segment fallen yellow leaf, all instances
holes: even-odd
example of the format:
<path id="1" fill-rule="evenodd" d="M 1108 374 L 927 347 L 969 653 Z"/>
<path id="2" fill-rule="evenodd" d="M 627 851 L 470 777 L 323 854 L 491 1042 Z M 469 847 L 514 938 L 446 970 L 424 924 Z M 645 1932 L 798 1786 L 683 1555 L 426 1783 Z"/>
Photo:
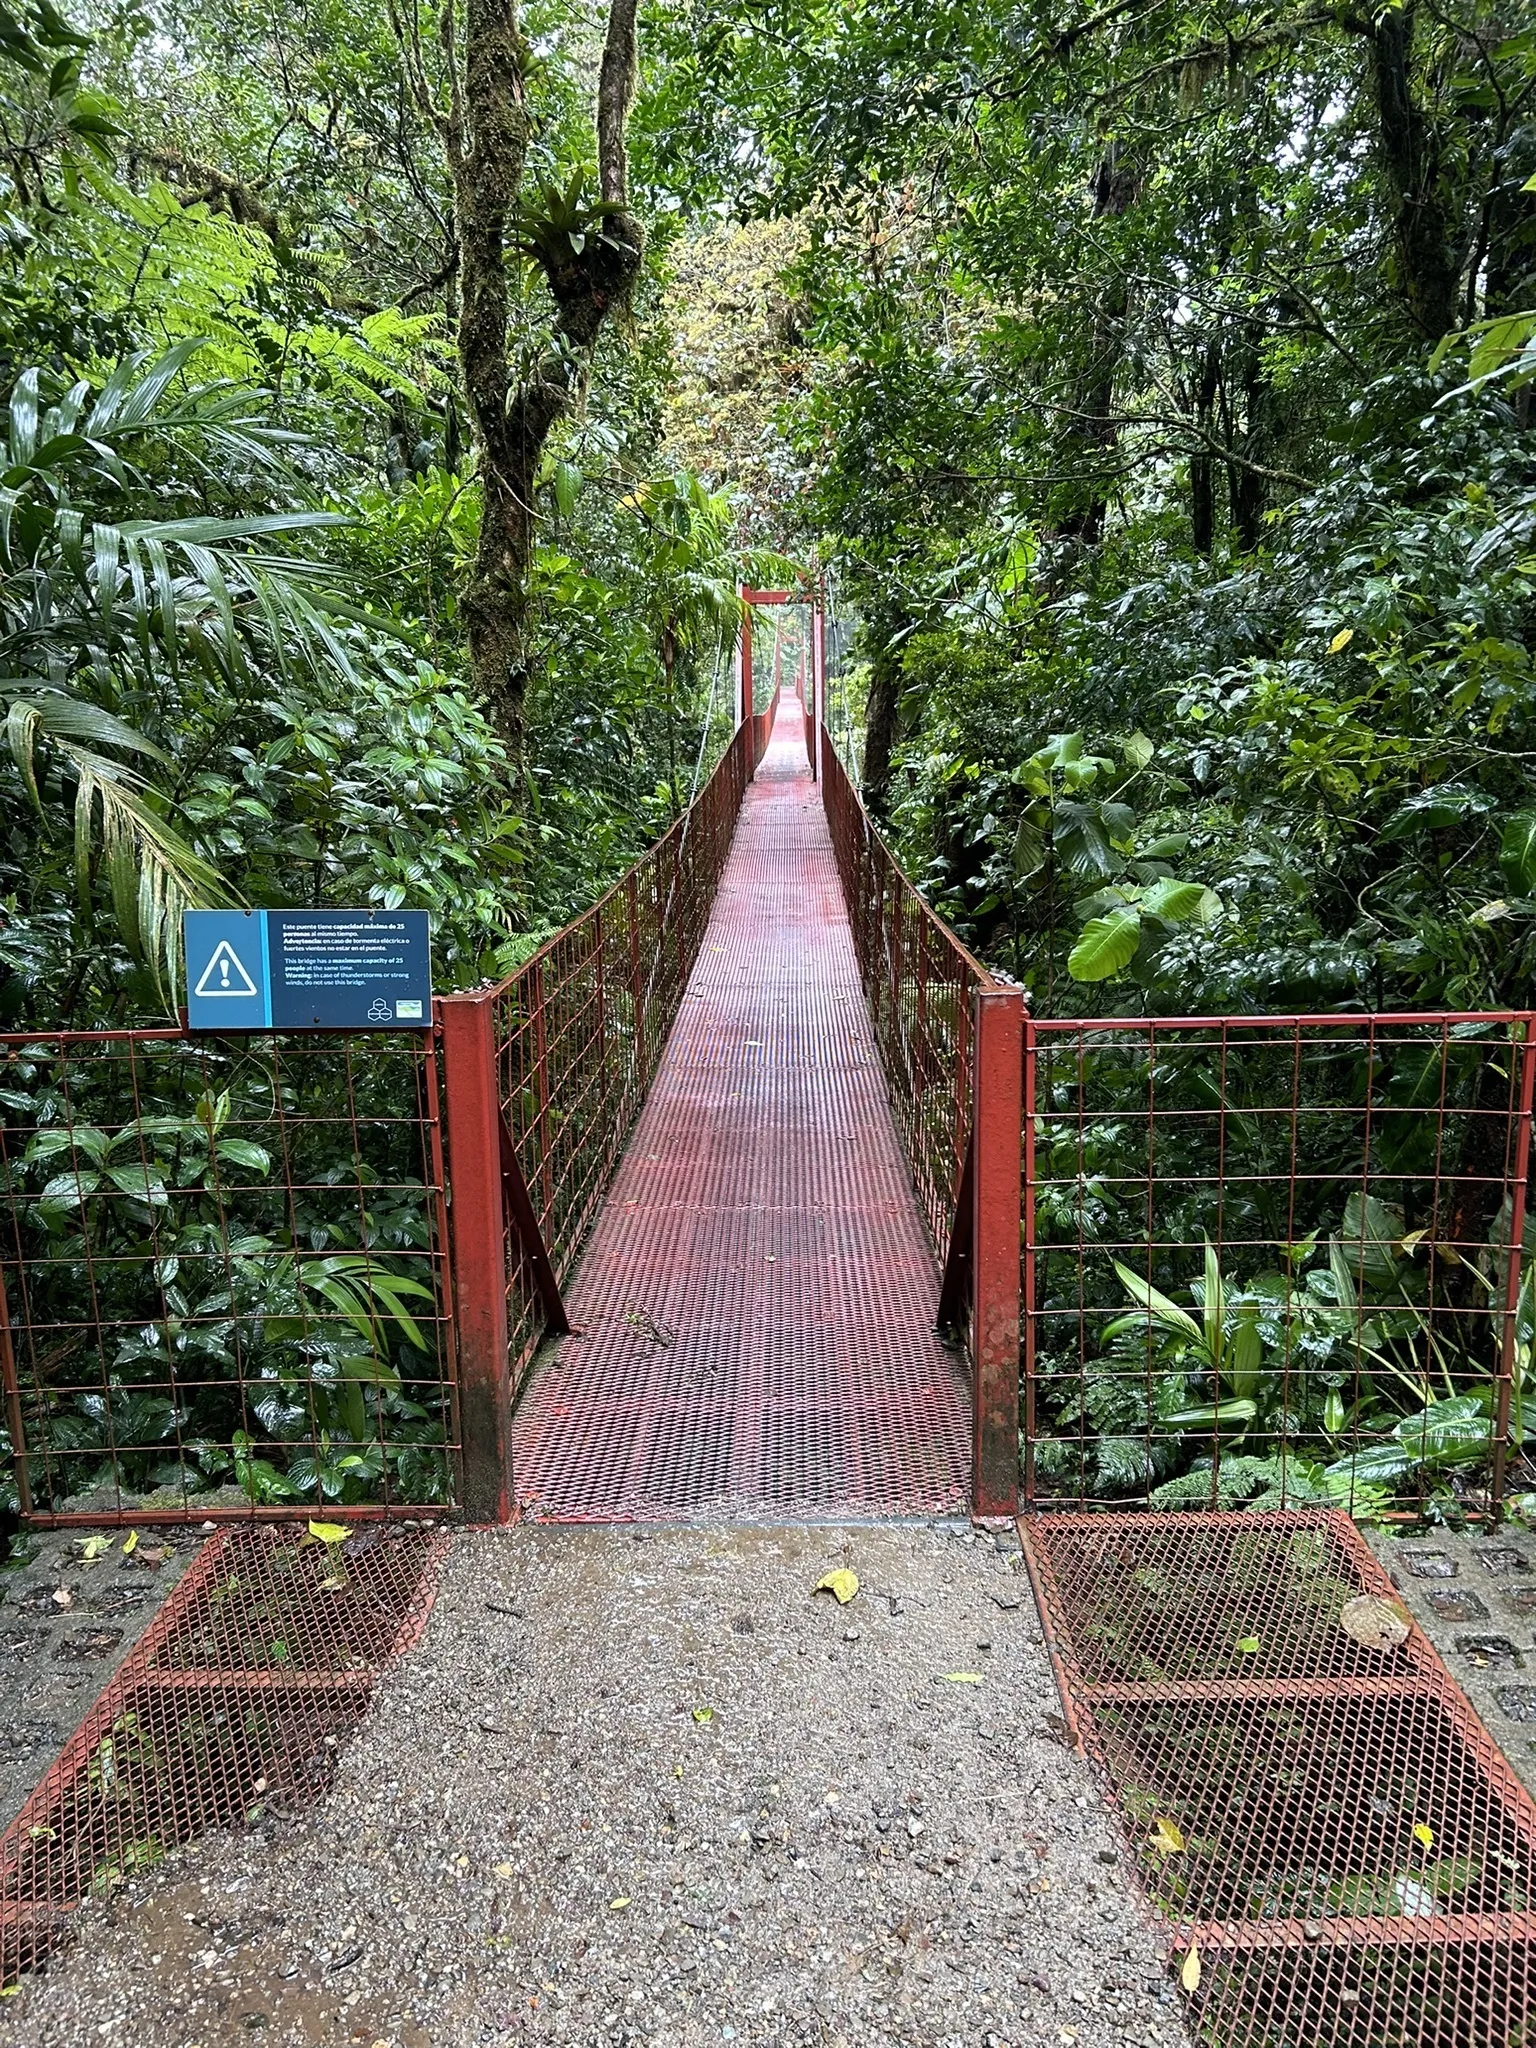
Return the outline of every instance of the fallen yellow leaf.
<path id="1" fill-rule="evenodd" d="M 856 1574 L 848 1568 L 840 1568 L 827 1573 L 816 1585 L 812 1592 L 831 1592 L 840 1605 L 847 1605 L 858 1592 L 860 1583 Z"/>
<path id="2" fill-rule="evenodd" d="M 1329 644 L 1328 653 L 1333 654 L 1340 652 L 1350 644 L 1354 636 L 1354 628 L 1345 628 L 1333 636 Z"/>
<path id="3" fill-rule="evenodd" d="M 622 1896 L 611 1900 L 610 1905 L 610 1911 L 621 1911 L 627 1908 L 631 1902 L 627 1896 Z"/>
<path id="4" fill-rule="evenodd" d="M 511 1877 L 514 1873 L 514 1866 L 509 1862 L 498 1862 L 494 1867 L 494 1874 L 503 1879 Z"/>
<path id="5" fill-rule="evenodd" d="M 1201 1979 L 1201 1965 L 1198 1946 L 1192 1941 L 1180 1970 L 1180 1982 L 1186 1992 L 1192 1994 L 1198 1989 Z"/>
<path id="6" fill-rule="evenodd" d="M 708 1706 L 697 1706 L 692 1709 L 692 1717 L 695 1723 L 702 1725 L 706 1725 L 712 1721 L 713 1709 Z"/>
<path id="7" fill-rule="evenodd" d="M 339 1544 L 345 1541 L 349 1533 L 345 1525 L 329 1522 L 310 1520 L 307 1525 L 310 1536 L 327 1545 Z"/>
<path id="8" fill-rule="evenodd" d="M 1183 1852 L 1185 1845 L 1185 1840 L 1180 1829 L 1171 1819 L 1160 1817 L 1155 1820 L 1150 1843 L 1159 1853 L 1166 1855 Z"/>
<path id="9" fill-rule="evenodd" d="M 969 1672 L 950 1672 L 943 1675 L 945 1681 L 950 1682 L 968 1684 L 979 1684 L 983 1682 L 982 1674 Z"/>
<path id="10" fill-rule="evenodd" d="M 139 1531 L 135 1528 L 127 1535 L 122 1546 L 124 1555 L 131 1555 L 137 1547 L 139 1540 Z"/>
<path id="11" fill-rule="evenodd" d="M 1419 1822 L 1414 1824 L 1411 1831 L 1414 1838 L 1428 1850 L 1434 1846 L 1434 1831 L 1425 1823 Z"/>

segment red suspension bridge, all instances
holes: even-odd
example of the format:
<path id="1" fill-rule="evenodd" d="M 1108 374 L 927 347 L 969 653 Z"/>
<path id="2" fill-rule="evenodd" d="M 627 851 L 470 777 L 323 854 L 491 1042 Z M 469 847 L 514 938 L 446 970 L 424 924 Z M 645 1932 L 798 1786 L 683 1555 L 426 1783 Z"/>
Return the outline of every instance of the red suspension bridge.
<path id="1" fill-rule="evenodd" d="M 1509 2048 L 1525 2040 L 1536 1948 L 1536 1810 L 1340 1509 L 1402 1513 L 1450 1467 L 1474 1519 L 1529 1483 L 1523 1411 L 1536 1319 L 1526 1267 L 1533 1086 L 1532 1014 L 1045 1019 L 971 955 L 910 884 L 868 817 L 827 729 L 823 617 L 811 603 L 810 656 L 792 693 L 755 709 L 749 627 L 735 736 L 695 803 L 605 897 L 498 984 L 437 998 L 431 1034 L 217 1041 L 174 1028 L 0 1038 L 0 1381 L 22 1515 L 36 1527 L 188 1520 L 415 1517 L 449 1503 L 470 1519 L 745 1521 L 1027 1513 L 1020 1526 L 1073 1739 L 1099 1759 L 1174 1951 L 1206 1956 L 1199 2024 L 1211 2043 L 1348 2042 L 1351 2048 Z M 0 1843 L 0 1975 L 46 1957 L 78 1897 L 135 1847 L 94 1762 L 124 1726 L 151 1730 L 157 1842 L 239 1819 L 255 1794 L 363 1713 L 374 1669 L 421 1625 L 416 1535 L 360 1551 L 353 1578 L 319 1577 L 268 1528 L 221 1532 Z M 278 1602 L 288 1670 L 262 1664 Z M 1277 1511 L 1221 1513 L 1246 1487 Z M 1340 1617 L 1363 1598 L 1375 1619 L 1351 1631 Z"/>
<path id="2" fill-rule="evenodd" d="M 1524 1388 L 1536 1315 L 1525 1263 L 1533 1083 L 1532 1013 L 1046 1018 L 972 956 L 908 881 L 866 813 L 826 725 L 825 620 L 814 594 L 797 692 L 755 709 L 751 628 L 741 635 L 739 722 L 721 761 L 683 817 L 603 898 L 498 984 L 437 998 L 431 1034 L 219 1040 L 173 1028 L 0 1037 L 0 1374 L 23 1514 L 37 1524 L 132 1517 L 402 1513 L 451 1500 L 473 1519 L 887 1515 L 1143 1501 L 1183 1473 L 1181 1504 L 1223 1506 L 1233 1454 L 1264 1450 L 1280 1499 L 1347 1507 L 1383 1474 L 1403 1507 L 1434 1482 L 1446 1420 L 1456 1423 L 1466 1505 L 1496 1515 L 1522 1457 Z M 1176 1320 L 1211 1276 L 1246 1335 L 1185 1346 Z M 798 594 L 746 592 L 749 618 Z"/>

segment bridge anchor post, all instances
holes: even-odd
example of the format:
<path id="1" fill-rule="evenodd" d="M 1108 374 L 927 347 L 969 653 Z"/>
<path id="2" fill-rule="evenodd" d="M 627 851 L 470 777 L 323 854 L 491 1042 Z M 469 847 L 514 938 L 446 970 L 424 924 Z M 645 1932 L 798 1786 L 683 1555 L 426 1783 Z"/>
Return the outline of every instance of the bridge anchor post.
<path id="1" fill-rule="evenodd" d="M 1022 990 L 999 988 L 976 992 L 973 1119 L 969 1180 L 972 1302 L 973 1420 L 972 1505 L 976 1516 L 1014 1516 L 1018 1507 L 1020 1319 L 1024 1007 Z"/>
<path id="2" fill-rule="evenodd" d="M 506 1221 L 502 1155 L 503 1123 L 497 1075 L 494 989 L 439 997 L 434 1005 L 442 1051 L 451 1194 L 449 1216 L 457 1357 L 463 1508 L 472 1522 L 505 1523 L 513 1519 L 512 1396 L 507 1299 Z"/>

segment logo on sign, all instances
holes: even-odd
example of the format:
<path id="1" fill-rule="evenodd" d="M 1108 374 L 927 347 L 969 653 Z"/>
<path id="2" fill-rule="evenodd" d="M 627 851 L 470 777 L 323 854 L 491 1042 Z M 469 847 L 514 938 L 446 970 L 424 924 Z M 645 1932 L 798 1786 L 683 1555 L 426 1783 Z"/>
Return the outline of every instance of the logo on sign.
<path id="1" fill-rule="evenodd" d="M 225 940 L 218 944 L 194 989 L 195 995 L 206 998 L 218 997 L 249 998 L 258 995 L 258 990 L 248 971 L 229 941 Z"/>

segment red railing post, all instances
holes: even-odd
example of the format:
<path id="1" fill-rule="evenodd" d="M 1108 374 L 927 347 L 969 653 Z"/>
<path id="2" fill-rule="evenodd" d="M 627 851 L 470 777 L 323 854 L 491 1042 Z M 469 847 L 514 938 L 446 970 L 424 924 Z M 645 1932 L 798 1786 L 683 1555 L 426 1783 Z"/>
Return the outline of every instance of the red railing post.
<path id="1" fill-rule="evenodd" d="M 1514 1155 L 1511 1164 L 1509 1241 L 1506 1266 L 1500 1365 L 1498 1371 L 1489 1505 L 1496 1519 L 1502 1515 L 1505 1474 L 1507 1465 L 1525 1235 L 1528 1207 L 1533 1108 L 1533 1095 L 1536 1091 L 1536 1045 L 1532 1045 L 1536 1017 L 1528 1013 L 1524 1018 L 1515 1107 Z"/>
<path id="2" fill-rule="evenodd" d="M 450 1181 L 450 1218 L 462 1452 L 462 1505 L 471 1522 L 506 1523 L 513 1515 L 511 1428 L 513 1394 L 507 1304 L 507 1262 L 501 1150 L 502 1119 L 496 1055 L 494 990 L 438 997 L 434 1006 L 442 1051 Z"/>
<path id="3" fill-rule="evenodd" d="M 646 1075 L 645 1004 L 639 937 L 639 898 L 636 874 L 632 871 L 626 879 L 630 988 L 633 1016 L 635 1073 L 638 1084 L 643 1090 Z"/>
<path id="4" fill-rule="evenodd" d="M 1021 990 L 983 988 L 975 996 L 972 1201 L 973 1513 L 983 1516 L 1015 1514 L 1018 1503 L 1021 1186 L 1021 1142 L 1023 1126 L 1023 999 Z"/>
<path id="5" fill-rule="evenodd" d="M 1023 1156 L 1021 1235 L 1022 1244 L 1023 1432 L 1024 1463 L 1023 1476 L 1024 1506 L 1032 1507 L 1035 1495 L 1037 1292 L 1036 1221 L 1037 1160 L 1036 1109 L 1038 1082 L 1038 1037 L 1033 1016 L 1026 1007 L 1023 1016 L 1023 1086 L 1022 1109 Z"/>
<path id="6" fill-rule="evenodd" d="M 755 613 L 751 604 L 744 601 L 740 640 L 740 724 L 750 724 L 754 709 L 754 693 L 752 639 Z"/>

